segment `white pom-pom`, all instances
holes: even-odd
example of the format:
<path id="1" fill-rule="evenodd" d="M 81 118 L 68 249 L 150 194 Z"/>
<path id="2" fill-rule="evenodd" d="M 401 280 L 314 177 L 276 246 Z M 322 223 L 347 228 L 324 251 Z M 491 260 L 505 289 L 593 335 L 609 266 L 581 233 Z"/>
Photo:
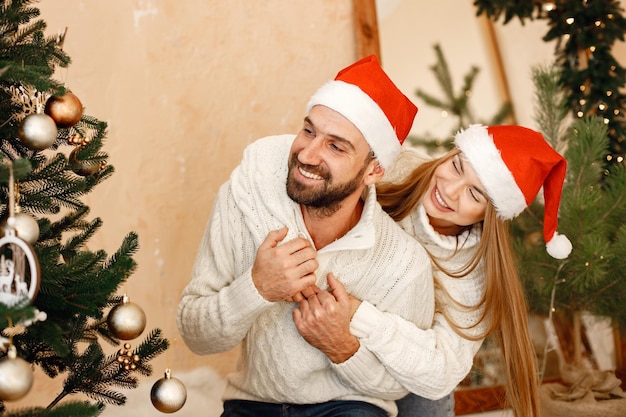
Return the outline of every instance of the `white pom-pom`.
<path id="1" fill-rule="evenodd" d="M 546 245 L 546 247 L 548 254 L 557 259 L 564 259 L 568 257 L 572 250 L 572 245 L 569 239 L 565 235 L 561 235 L 555 232 L 552 238 Z"/>

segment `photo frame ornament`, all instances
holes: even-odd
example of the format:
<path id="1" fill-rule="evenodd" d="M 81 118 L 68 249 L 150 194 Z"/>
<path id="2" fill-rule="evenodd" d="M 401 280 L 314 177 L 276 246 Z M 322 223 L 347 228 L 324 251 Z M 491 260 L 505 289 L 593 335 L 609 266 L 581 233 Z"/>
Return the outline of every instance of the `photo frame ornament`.
<path id="1" fill-rule="evenodd" d="M 0 302 L 8 306 L 14 306 L 26 300 L 30 302 L 35 298 L 39 290 L 40 282 L 40 268 L 38 260 L 31 245 L 16 235 L 15 228 L 15 184 L 12 167 L 9 167 L 9 182 L 8 186 L 9 194 L 9 214 L 3 236 L 0 240 Z"/>

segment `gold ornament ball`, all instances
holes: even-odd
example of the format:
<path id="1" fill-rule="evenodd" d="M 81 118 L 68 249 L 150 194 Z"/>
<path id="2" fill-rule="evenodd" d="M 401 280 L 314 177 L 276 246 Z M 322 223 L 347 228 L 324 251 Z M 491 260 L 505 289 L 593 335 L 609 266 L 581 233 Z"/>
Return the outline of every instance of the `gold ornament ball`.
<path id="1" fill-rule="evenodd" d="M 50 116 L 59 128 L 69 128 L 79 122 L 83 113 L 83 107 L 81 102 L 76 95 L 68 91 L 63 96 L 51 96 L 46 102 L 44 113 Z"/>
<path id="2" fill-rule="evenodd" d="M 43 150 L 48 148 L 56 141 L 58 132 L 55 122 L 50 116 L 42 113 L 35 113 L 27 116 L 23 119 L 18 129 L 18 135 L 22 143 L 32 150 Z"/>
<path id="3" fill-rule="evenodd" d="M 12 344 L 7 354 L 4 358 L 0 359 L 0 400 L 5 401 L 13 401 L 18 400 L 25 396 L 31 389 L 33 382 L 33 372 L 28 362 L 17 356 L 15 348 Z"/>
<path id="4" fill-rule="evenodd" d="M 179 379 L 172 377 L 169 369 L 167 369 L 164 377 L 158 380 L 152 387 L 150 395 L 151 401 L 154 407 L 159 411 L 166 413 L 173 413 L 181 409 L 186 402 L 187 394 L 185 386 Z"/>
<path id="5" fill-rule="evenodd" d="M 114 336 L 122 340 L 130 340 L 139 336 L 145 328 L 146 324 L 146 317 L 144 311 L 136 304 L 129 301 L 125 301 L 112 308 L 108 315 L 107 320 L 108 328 Z"/>
<path id="6" fill-rule="evenodd" d="M 84 176 L 89 176 L 94 174 L 98 172 L 101 168 L 101 164 L 97 162 L 88 161 L 84 161 L 77 159 L 76 154 L 78 152 L 78 148 L 76 148 L 69 154 L 69 159 L 72 165 L 72 169 L 77 175 Z"/>
<path id="7" fill-rule="evenodd" d="M 14 230 L 16 235 L 21 239 L 33 246 L 37 241 L 39 237 L 39 227 L 37 222 L 34 218 L 27 214 L 22 212 L 16 212 L 13 217 L 14 220 L 11 226 Z M 8 219 L 5 219 L 0 226 L 3 233 L 8 226 Z"/>

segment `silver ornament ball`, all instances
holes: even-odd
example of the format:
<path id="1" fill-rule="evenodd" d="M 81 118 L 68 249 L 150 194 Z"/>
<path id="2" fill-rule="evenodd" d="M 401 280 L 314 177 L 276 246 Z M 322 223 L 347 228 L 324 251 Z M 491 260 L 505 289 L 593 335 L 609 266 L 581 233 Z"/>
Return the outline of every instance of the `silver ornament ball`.
<path id="1" fill-rule="evenodd" d="M 129 301 L 125 298 L 123 302 L 112 308 L 107 317 L 108 328 L 114 336 L 122 340 L 130 340 L 139 336 L 145 328 L 146 324 L 146 316 L 143 310 L 136 304 Z"/>
<path id="2" fill-rule="evenodd" d="M 154 407 L 159 411 L 166 413 L 172 413 L 177 411 L 182 408 L 186 401 L 187 395 L 185 385 L 178 379 L 171 376 L 171 372 L 168 368 L 165 372 L 165 376 L 157 381 L 152 387 L 150 395 L 151 401 Z"/>
<path id="3" fill-rule="evenodd" d="M 49 116 L 43 113 L 36 113 L 27 116 L 23 119 L 18 129 L 18 135 L 21 141 L 29 148 L 33 150 L 43 150 L 48 148 L 56 141 L 58 132 L 55 121 Z"/>
<path id="4" fill-rule="evenodd" d="M 4 358 L 0 359 L 0 400 L 5 401 L 13 401 L 18 400 L 25 396 L 31 389 L 33 382 L 33 372 L 28 362 L 17 356 L 15 346 L 11 345 L 7 354 Z"/>
<path id="5" fill-rule="evenodd" d="M 37 221 L 31 216 L 22 212 L 16 212 L 13 217 L 13 221 L 9 222 L 9 218 L 2 222 L 1 227 L 3 231 L 8 227 L 13 229 L 18 237 L 33 246 L 37 241 L 39 237 L 39 227 Z"/>

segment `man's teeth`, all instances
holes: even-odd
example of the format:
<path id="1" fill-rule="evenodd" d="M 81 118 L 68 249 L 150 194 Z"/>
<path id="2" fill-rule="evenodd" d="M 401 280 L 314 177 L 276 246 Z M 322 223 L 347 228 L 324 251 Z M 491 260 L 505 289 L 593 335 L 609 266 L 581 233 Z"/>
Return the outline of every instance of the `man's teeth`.
<path id="1" fill-rule="evenodd" d="M 439 192 L 436 188 L 435 192 L 435 196 L 437 200 L 440 205 L 446 208 L 450 208 L 449 207 L 445 202 L 439 193 Z"/>
<path id="2" fill-rule="evenodd" d="M 299 168 L 299 172 L 304 176 L 308 178 L 317 180 L 321 180 L 324 178 L 320 176 L 303 170 L 304 169 Z"/>

